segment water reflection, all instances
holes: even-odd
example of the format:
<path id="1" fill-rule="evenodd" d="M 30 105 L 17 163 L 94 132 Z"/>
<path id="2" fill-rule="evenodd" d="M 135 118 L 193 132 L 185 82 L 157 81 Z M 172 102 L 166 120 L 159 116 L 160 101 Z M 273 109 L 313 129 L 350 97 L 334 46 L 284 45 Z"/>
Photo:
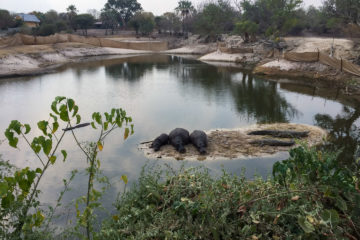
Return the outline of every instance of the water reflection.
<path id="1" fill-rule="evenodd" d="M 116 60 L 103 61 L 106 76 L 117 81 L 121 81 L 138 82 L 148 74 L 155 71 L 169 72 L 169 74 L 175 76 L 182 84 L 184 88 L 192 87 L 201 90 L 205 96 L 218 102 L 226 95 L 232 96 L 233 101 L 239 114 L 246 119 L 254 119 L 259 123 L 282 122 L 290 122 L 299 112 L 292 106 L 286 100 L 278 91 L 278 85 L 274 82 L 265 81 L 261 79 L 254 78 L 251 74 L 239 73 L 239 69 L 229 68 L 219 68 L 201 63 L 192 59 L 186 59 L 174 56 L 157 55 L 155 56 L 145 56 L 125 58 Z M 93 65 L 75 70 L 78 76 L 83 73 L 88 73 L 97 69 Z"/>
<path id="2" fill-rule="evenodd" d="M 353 157 L 360 139 L 360 128 L 356 123 L 360 116 L 360 108 L 352 109 L 350 107 L 344 106 L 342 112 L 334 117 L 332 117 L 327 114 L 319 114 L 315 115 L 316 124 L 321 127 L 325 129 L 329 132 L 331 139 L 331 144 L 327 147 L 333 151 L 337 151 L 342 150 L 338 159 L 344 163 L 351 164 L 353 161 Z"/>

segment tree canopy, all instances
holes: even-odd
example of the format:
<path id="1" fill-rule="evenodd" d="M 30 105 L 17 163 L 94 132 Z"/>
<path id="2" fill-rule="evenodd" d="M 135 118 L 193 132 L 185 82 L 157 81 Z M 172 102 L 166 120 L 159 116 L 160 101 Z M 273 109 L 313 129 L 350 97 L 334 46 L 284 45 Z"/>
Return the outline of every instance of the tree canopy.
<path id="1" fill-rule="evenodd" d="M 87 35 L 87 29 L 91 27 L 94 23 L 94 17 L 92 15 L 88 14 L 80 14 L 76 16 L 75 21 L 78 27 L 83 30 L 83 34 L 86 35 Z"/>
<path id="2" fill-rule="evenodd" d="M 142 10 L 141 4 L 136 1 L 138 0 L 108 0 L 106 4 L 105 5 L 105 11 L 109 10 L 113 10 L 117 12 L 119 22 L 123 25 L 121 26 L 126 26 L 128 22 L 129 22 L 136 12 Z"/>

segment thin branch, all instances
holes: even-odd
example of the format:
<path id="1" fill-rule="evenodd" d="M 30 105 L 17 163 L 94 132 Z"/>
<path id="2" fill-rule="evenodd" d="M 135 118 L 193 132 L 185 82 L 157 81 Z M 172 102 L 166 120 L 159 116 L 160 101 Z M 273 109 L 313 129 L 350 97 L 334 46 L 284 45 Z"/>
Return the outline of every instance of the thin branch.
<path id="1" fill-rule="evenodd" d="M 55 138 L 57 141 L 58 143 L 59 141 L 55 133 L 53 133 L 53 131 L 49 124 L 46 126 L 50 129 L 50 130 L 52 134 Z M 52 117 L 49 117 L 48 122 L 49 123 L 49 122 L 51 118 Z"/>
<path id="2" fill-rule="evenodd" d="M 45 166 L 45 165 L 43 161 L 39 155 L 39 154 L 34 151 L 33 151 L 40 161 L 42 164 L 44 168 Z M 30 142 L 28 140 L 22 132 L 21 133 L 21 134 L 27 143 L 30 147 L 32 150 L 33 148 L 31 146 Z"/>
<path id="3" fill-rule="evenodd" d="M 103 135 L 100 140 L 101 141 L 102 141 L 106 138 L 108 134 L 117 128 L 117 126 L 118 125 L 114 124 L 111 129 L 104 133 L 103 134 Z"/>
<path id="4" fill-rule="evenodd" d="M 50 157 L 48 157 L 48 161 L 47 162 L 44 166 L 42 171 L 35 184 L 31 194 L 24 208 L 23 209 L 22 215 L 20 218 L 20 222 L 18 226 L 16 231 L 18 231 L 20 235 L 21 231 L 21 230 L 25 222 L 24 223 L 24 218 L 25 220 L 27 214 L 30 207 L 31 202 L 32 202 L 36 192 L 41 179 L 44 174 L 46 170 L 49 166 L 51 162 L 50 159 Z M 54 150 L 51 156 L 55 156 L 54 155 L 59 145 L 65 134 L 65 132 L 64 132 L 61 137 Z"/>
<path id="5" fill-rule="evenodd" d="M 74 139 L 78 146 L 86 156 L 88 160 L 91 160 L 90 156 L 88 154 L 85 150 L 81 145 L 76 136 L 72 128 L 71 132 L 74 138 Z M 69 125 L 71 128 L 71 125 L 69 121 Z"/>
<path id="6" fill-rule="evenodd" d="M 90 160 L 89 178 L 88 183 L 87 195 L 86 208 L 88 208 L 90 201 L 90 192 L 92 188 L 93 183 L 92 185 L 94 174 L 94 164 L 96 156 L 97 148 L 97 144 L 96 142 L 93 150 L 92 157 Z M 87 214 L 87 217 L 86 222 L 87 220 L 86 226 L 86 230 L 88 239 L 90 240 L 90 224 L 89 217 Z M 103 125 L 99 137 L 98 142 L 101 141 L 101 140 L 103 136 L 103 129 L 104 131 Z"/>

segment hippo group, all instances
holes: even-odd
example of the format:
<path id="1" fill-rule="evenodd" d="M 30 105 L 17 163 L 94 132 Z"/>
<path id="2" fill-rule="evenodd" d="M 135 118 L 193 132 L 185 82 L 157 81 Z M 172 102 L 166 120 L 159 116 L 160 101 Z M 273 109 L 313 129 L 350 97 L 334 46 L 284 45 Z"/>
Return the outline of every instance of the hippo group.
<path id="1" fill-rule="evenodd" d="M 200 154 L 205 154 L 207 153 L 206 149 L 208 144 L 208 141 L 206 133 L 200 130 L 197 130 L 193 131 L 190 135 L 189 132 L 185 129 L 181 128 L 177 128 L 173 130 L 172 130 L 169 135 L 163 133 L 152 142 L 151 146 L 154 150 L 155 151 L 159 151 L 161 147 L 162 146 L 170 143 L 171 145 L 175 147 L 176 151 L 181 152 L 179 153 L 184 153 L 186 152 L 185 145 L 192 143 L 197 149 L 198 150 Z"/>

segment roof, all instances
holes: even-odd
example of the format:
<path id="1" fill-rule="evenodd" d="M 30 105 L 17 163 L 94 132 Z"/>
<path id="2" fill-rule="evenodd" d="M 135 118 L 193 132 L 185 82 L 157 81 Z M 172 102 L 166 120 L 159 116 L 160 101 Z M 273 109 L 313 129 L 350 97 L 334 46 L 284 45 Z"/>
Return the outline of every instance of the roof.
<path id="1" fill-rule="evenodd" d="M 33 22 L 40 23 L 40 21 L 35 15 L 29 14 L 19 14 L 19 15 L 25 23 L 26 22 Z"/>

